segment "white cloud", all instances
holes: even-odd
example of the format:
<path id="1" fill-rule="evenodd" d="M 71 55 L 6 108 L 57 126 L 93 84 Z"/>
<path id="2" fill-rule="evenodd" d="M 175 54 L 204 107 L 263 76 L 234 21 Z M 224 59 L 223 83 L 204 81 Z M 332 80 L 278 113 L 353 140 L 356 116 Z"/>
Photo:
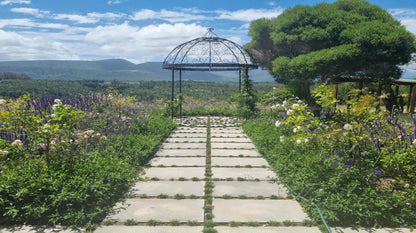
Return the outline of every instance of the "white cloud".
<path id="1" fill-rule="evenodd" d="M 32 15 L 39 18 L 42 18 L 50 14 L 50 11 L 45 11 L 34 8 L 13 8 L 12 7 L 11 12 L 18 13 L 20 13 Z"/>
<path id="2" fill-rule="evenodd" d="M 206 28 L 195 24 L 185 24 L 181 23 L 173 24 L 168 24 L 150 25 L 142 28 L 130 25 L 127 21 L 121 25 L 99 26 L 86 35 L 85 40 L 88 43 L 95 44 L 97 50 L 95 51 L 97 54 L 108 55 L 115 57 L 125 57 L 131 60 L 136 61 L 140 59 L 151 60 L 158 59 L 162 59 L 174 48 L 178 45 L 187 41 L 204 35 Z"/>
<path id="3" fill-rule="evenodd" d="M 397 17 L 410 16 L 408 15 L 412 16 L 416 16 L 416 9 L 402 8 L 393 8 L 395 9 L 391 9 L 387 10 L 394 16 Z"/>
<path id="4" fill-rule="evenodd" d="M 401 20 L 402 25 L 404 25 L 408 31 L 412 32 L 415 36 L 416 34 L 416 18 L 406 18 Z"/>
<path id="5" fill-rule="evenodd" d="M 400 8 L 397 8 L 393 9 L 389 9 L 389 12 L 402 23 L 402 25 L 406 27 L 406 29 L 416 35 L 416 9 Z"/>
<path id="6" fill-rule="evenodd" d="M 272 6 L 276 6 L 276 2 L 272 1 L 271 1 L 267 3 L 269 4 L 268 5 Z"/>
<path id="7" fill-rule="evenodd" d="M 118 14 L 109 12 L 105 13 L 101 13 L 91 12 L 93 13 L 88 13 L 87 15 L 67 14 L 56 14 L 50 17 L 53 19 L 62 20 L 67 20 L 75 22 L 81 24 L 94 24 L 99 22 L 104 19 L 107 20 L 117 20 L 125 16 L 125 14 Z"/>
<path id="8" fill-rule="evenodd" d="M 35 28 L 52 29 L 66 29 L 70 27 L 69 25 L 64 24 L 41 22 L 37 22 L 30 19 L 0 19 L 0 28 L 11 27 L 24 28 L 31 29 Z"/>
<path id="9" fill-rule="evenodd" d="M 130 19 L 138 21 L 140 20 L 157 19 L 167 21 L 172 23 L 181 22 L 185 22 L 201 20 L 205 20 L 209 19 L 208 17 L 200 14 L 195 14 L 191 13 L 191 14 L 180 11 L 172 11 L 163 9 L 159 11 L 155 11 L 148 9 L 142 9 L 139 11 L 134 13 L 134 15 L 130 17 L 132 18 Z"/>
<path id="10" fill-rule="evenodd" d="M 57 14 L 51 17 L 51 18 L 59 20 L 67 20 L 75 22 L 82 24 L 92 23 L 96 23 L 99 22 L 99 19 L 97 18 L 86 16 L 74 14 Z"/>
<path id="11" fill-rule="evenodd" d="M 11 8 L 10 11 L 16 13 L 21 13 L 31 15 L 38 18 L 46 18 L 58 20 L 67 20 L 82 24 L 93 23 L 91 24 L 97 23 L 104 19 L 107 20 L 117 20 L 126 16 L 125 14 L 119 13 L 114 13 L 110 12 L 104 13 L 91 12 L 86 15 L 68 14 L 53 14 L 49 11 L 42 10 L 34 8 L 25 8 Z"/>
<path id="12" fill-rule="evenodd" d="M 0 2 L 0 5 L 5 5 L 20 4 L 29 4 L 32 2 L 29 0 L 4 0 Z"/>
<path id="13" fill-rule="evenodd" d="M 242 21 L 247 22 L 252 21 L 256 19 L 263 18 L 271 18 L 276 17 L 281 14 L 284 10 L 284 9 L 279 8 L 275 8 L 273 9 L 247 9 L 235 11 L 217 11 L 220 19 L 224 19 Z"/>
<path id="14" fill-rule="evenodd" d="M 109 5 L 121 4 L 122 3 L 126 1 L 127 0 L 108 0 L 107 3 Z"/>
<path id="15" fill-rule="evenodd" d="M 171 50 L 180 44 L 206 34 L 207 30 L 200 22 L 207 26 L 216 28 L 216 32 L 220 37 L 227 38 L 239 44 L 243 43 L 249 40 L 247 33 L 250 20 L 262 17 L 276 17 L 282 9 L 251 9 L 236 11 L 208 11 L 195 8 L 184 8 L 176 10 L 168 10 L 164 9 L 156 11 L 148 9 L 143 9 L 129 15 L 124 13 L 108 12 L 94 12 L 82 14 L 59 14 L 41 9 L 20 7 L 11 9 L 12 12 L 25 14 L 28 18 L 0 19 L 0 28 L 1 32 L 0 39 L 5 38 L 5 40 L 0 42 L 0 60 L 56 59 L 71 59 L 78 58 L 85 59 L 124 58 L 136 62 L 163 60 Z M 151 20 L 152 25 L 146 25 L 145 20 Z M 224 24 L 231 25 L 226 28 L 218 26 Z M 10 38 L 16 38 L 14 46 Z M 111 1 L 113 5 L 116 1 Z M 130 20 L 123 23 L 124 20 Z"/>
<path id="16" fill-rule="evenodd" d="M 19 34 L 15 32 L 8 32 L 0 29 L 0 56 L 2 60 L 25 60 L 48 59 L 78 59 L 79 57 L 73 54 L 66 46 L 59 42 L 51 40 L 47 38 L 38 36 L 34 37 L 26 37 Z"/>

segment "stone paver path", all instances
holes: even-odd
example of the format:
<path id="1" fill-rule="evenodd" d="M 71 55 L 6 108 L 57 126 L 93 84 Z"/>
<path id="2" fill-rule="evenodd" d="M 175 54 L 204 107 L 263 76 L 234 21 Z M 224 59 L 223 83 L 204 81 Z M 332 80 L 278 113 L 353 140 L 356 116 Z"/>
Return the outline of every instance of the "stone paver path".
<path id="1" fill-rule="evenodd" d="M 151 167 L 147 168 L 144 175 L 145 179 L 134 184 L 126 200 L 117 204 L 114 208 L 114 213 L 107 217 L 105 224 L 97 229 L 96 233 L 117 232 L 145 232 L 156 233 L 178 232 L 191 233 L 202 232 L 207 229 L 215 230 L 220 233 L 237 232 L 263 233 L 286 232 L 309 233 L 317 233 L 321 231 L 316 227 L 310 227 L 302 226 L 310 220 L 298 202 L 290 198 L 285 187 L 280 184 L 276 176 L 264 158 L 260 155 L 251 141 L 244 133 L 237 120 L 233 118 L 210 117 L 210 127 L 208 127 L 208 117 L 199 117 L 182 119 L 182 125 L 175 130 L 165 142 L 151 162 Z"/>

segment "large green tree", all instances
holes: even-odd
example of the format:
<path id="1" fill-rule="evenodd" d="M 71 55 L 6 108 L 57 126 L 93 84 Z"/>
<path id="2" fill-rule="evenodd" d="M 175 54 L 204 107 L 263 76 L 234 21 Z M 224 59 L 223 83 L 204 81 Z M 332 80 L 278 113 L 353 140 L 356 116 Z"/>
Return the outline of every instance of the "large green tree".
<path id="1" fill-rule="evenodd" d="M 251 23 L 249 34 L 253 40 L 245 46 L 257 59 L 261 65 L 274 75 L 276 81 L 287 81 L 296 83 L 300 88 L 300 93 L 306 97 L 310 96 L 309 89 L 310 83 L 318 77 L 323 81 L 337 77 L 356 77 L 383 81 L 400 77 L 401 73 L 399 66 L 408 63 L 412 58 L 412 54 L 416 52 L 416 43 L 415 36 L 404 28 L 400 22 L 385 10 L 364 0 L 339 0 L 331 4 L 323 3 L 313 6 L 305 6 L 299 5 L 286 10 L 276 18 L 255 20 Z"/>

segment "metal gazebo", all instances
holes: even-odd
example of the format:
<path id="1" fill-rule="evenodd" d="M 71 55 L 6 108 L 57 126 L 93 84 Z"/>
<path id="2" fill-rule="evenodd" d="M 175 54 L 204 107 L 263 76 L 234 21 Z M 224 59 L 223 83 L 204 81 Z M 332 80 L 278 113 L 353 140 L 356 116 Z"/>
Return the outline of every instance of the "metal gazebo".
<path id="1" fill-rule="evenodd" d="M 247 52 L 239 45 L 229 40 L 223 38 L 219 38 L 213 31 L 213 28 L 208 28 L 208 32 L 202 37 L 191 40 L 180 45 L 173 49 L 165 59 L 162 66 L 163 69 L 170 69 L 172 72 L 172 91 L 171 100 L 174 101 L 174 89 L 175 71 L 179 71 L 179 79 L 180 83 L 179 90 L 182 94 L 182 70 L 191 71 L 239 71 L 239 89 L 241 89 L 241 75 L 243 71 L 248 77 L 248 69 L 257 69 L 258 66 Z M 182 115 L 182 109 L 180 106 L 180 115 Z"/>

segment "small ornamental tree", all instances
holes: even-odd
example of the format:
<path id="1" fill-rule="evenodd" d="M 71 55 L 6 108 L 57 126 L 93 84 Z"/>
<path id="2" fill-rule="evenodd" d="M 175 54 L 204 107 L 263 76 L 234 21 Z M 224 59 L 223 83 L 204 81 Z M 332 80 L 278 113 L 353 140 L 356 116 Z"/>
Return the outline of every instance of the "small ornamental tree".
<path id="1" fill-rule="evenodd" d="M 256 58 L 260 65 L 268 69 L 278 82 L 284 82 L 295 83 L 298 88 L 298 95 L 310 99 L 310 84 L 318 78 L 323 82 L 338 77 L 348 78 L 353 77 L 388 82 L 391 78 L 396 79 L 400 77 L 402 72 L 399 66 L 406 64 L 412 60 L 412 54 L 416 52 L 416 43 L 415 36 L 404 28 L 389 12 L 364 0 L 339 0 L 331 4 L 323 3 L 313 6 L 305 6 L 299 5 L 286 10 L 276 18 L 257 20 L 251 23 L 249 34 L 253 40 L 245 46 Z"/>

